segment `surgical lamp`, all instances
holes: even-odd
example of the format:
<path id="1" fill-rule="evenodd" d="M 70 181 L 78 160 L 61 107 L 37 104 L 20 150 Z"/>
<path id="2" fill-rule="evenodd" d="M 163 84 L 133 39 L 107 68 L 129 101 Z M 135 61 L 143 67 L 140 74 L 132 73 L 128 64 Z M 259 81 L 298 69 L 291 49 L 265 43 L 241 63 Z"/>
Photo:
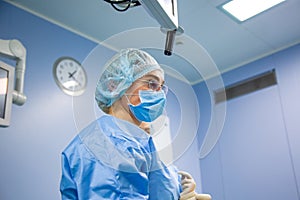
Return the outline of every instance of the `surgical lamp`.
<path id="1" fill-rule="evenodd" d="M 175 36 L 178 35 L 179 35 L 183 34 L 184 30 L 183 28 L 179 26 L 178 29 L 170 30 L 162 28 L 161 27 L 161 32 L 166 33 L 166 38 L 164 54 L 168 56 L 172 55 L 173 48 L 175 40 Z"/>
<path id="2" fill-rule="evenodd" d="M 118 11 L 125 11 L 132 7 L 138 6 L 142 5 L 143 7 L 148 13 L 151 16 L 161 25 L 162 32 L 166 33 L 166 37 L 164 54 L 168 56 L 172 55 L 173 48 L 175 40 L 175 36 L 183 33 L 183 29 L 178 24 L 178 23 L 177 0 L 121 0 L 103 0 L 108 3 L 109 3 Z"/>

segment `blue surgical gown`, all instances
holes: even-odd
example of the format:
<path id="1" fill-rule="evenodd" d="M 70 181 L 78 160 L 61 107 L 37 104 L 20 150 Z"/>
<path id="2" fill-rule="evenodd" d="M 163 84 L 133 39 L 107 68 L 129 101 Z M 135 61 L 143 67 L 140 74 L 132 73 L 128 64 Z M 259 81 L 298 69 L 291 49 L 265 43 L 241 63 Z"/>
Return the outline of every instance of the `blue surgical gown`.
<path id="1" fill-rule="evenodd" d="M 62 175 L 60 185 L 61 196 L 63 200 L 71 199 L 90 200 L 100 200 L 104 199 L 119 200 L 138 200 L 142 199 L 157 200 L 178 200 L 181 192 L 180 179 L 174 166 L 165 166 L 159 158 L 151 137 L 138 127 L 126 121 L 118 119 L 109 115 L 104 115 L 92 123 L 77 135 L 66 148 L 62 154 Z"/>

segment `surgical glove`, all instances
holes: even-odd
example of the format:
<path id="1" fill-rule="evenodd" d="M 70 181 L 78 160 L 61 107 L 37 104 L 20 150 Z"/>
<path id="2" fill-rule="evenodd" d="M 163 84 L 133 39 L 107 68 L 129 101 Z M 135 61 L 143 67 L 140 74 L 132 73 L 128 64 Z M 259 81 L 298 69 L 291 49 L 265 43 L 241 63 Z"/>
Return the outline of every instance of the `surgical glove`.
<path id="1" fill-rule="evenodd" d="M 195 195 L 196 199 L 197 200 L 211 200 L 211 196 L 208 194 L 197 194 Z"/>
<path id="2" fill-rule="evenodd" d="M 182 190 L 183 190 L 180 195 L 180 200 L 211 200 L 211 196 L 208 194 L 197 194 L 195 191 L 196 184 L 194 180 L 190 174 L 186 172 L 182 171 L 177 172 L 181 175 L 181 180 Z"/>
<path id="3" fill-rule="evenodd" d="M 180 194 L 180 200 L 196 200 L 196 195 L 195 190 L 196 184 L 194 180 L 190 174 L 186 172 L 182 171 L 180 171 L 177 173 L 181 175 L 181 180 L 182 192 Z"/>

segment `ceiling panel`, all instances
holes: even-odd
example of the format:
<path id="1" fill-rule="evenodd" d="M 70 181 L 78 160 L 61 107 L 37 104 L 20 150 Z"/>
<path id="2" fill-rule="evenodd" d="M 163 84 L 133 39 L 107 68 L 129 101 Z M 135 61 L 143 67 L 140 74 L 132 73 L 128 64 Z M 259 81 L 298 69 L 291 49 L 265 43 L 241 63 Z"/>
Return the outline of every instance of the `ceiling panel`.
<path id="1" fill-rule="evenodd" d="M 190 57 L 188 56 L 176 55 L 178 49 L 193 57 L 205 51 L 195 52 L 193 45 L 189 42 L 192 40 L 200 46 L 204 47 L 213 60 L 216 64 L 220 72 L 225 72 L 272 53 L 300 42 L 300 28 L 299 24 L 300 18 L 300 0 L 289 0 L 243 23 L 238 23 L 220 11 L 217 7 L 228 0 L 178 0 L 179 18 L 179 22 L 185 31 L 184 35 L 185 39 L 177 36 L 174 48 L 175 53 L 173 57 L 167 58 L 155 51 L 160 62 L 166 62 L 184 75 L 191 84 L 201 81 L 202 77 L 195 72 L 195 69 L 202 70 L 205 75 L 211 70 L 205 67 L 206 63 L 200 60 L 196 61 L 196 66 L 184 57 Z M 102 0 L 53 0 L 49 1 L 31 0 L 5 0 L 8 2 L 85 37 L 99 43 L 115 35 L 135 29 L 142 29 L 148 27 L 156 27 L 159 31 L 159 25 L 141 6 L 132 8 L 125 12 L 119 12 L 115 10 L 107 3 Z M 163 54 L 165 35 L 161 33 L 161 35 L 155 33 L 154 36 L 148 33 L 146 37 L 136 36 L 135 40 L 147 40 L 155 46 L 159 45 L 161 54 Z M 122 43 L 123 46 L 129 47 L 130 43 Z M 188 36 L 191 40 L 184 41 Z"/>

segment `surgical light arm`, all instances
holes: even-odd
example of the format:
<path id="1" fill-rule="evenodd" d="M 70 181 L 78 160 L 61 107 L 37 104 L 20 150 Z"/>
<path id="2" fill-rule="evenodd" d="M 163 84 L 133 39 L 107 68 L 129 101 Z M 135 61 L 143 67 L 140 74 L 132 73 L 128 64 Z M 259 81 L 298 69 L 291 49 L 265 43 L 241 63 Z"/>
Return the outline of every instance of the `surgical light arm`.
<path id="1" fill-rule="evenodd" d="M 13 103 L 18 105 L 22 105 L 26 102 L 26 97 L 23 93 L 24 87 L 24 79 L 26 64 L 26 50 L 25 48 L 20 41 L 13 39 L 15 40 L 4 40 L 0 39 L 0 54 L 9 58 L 12 59 L 16 60 L 15 77 L 15 85 L 13 93 Z"/>

